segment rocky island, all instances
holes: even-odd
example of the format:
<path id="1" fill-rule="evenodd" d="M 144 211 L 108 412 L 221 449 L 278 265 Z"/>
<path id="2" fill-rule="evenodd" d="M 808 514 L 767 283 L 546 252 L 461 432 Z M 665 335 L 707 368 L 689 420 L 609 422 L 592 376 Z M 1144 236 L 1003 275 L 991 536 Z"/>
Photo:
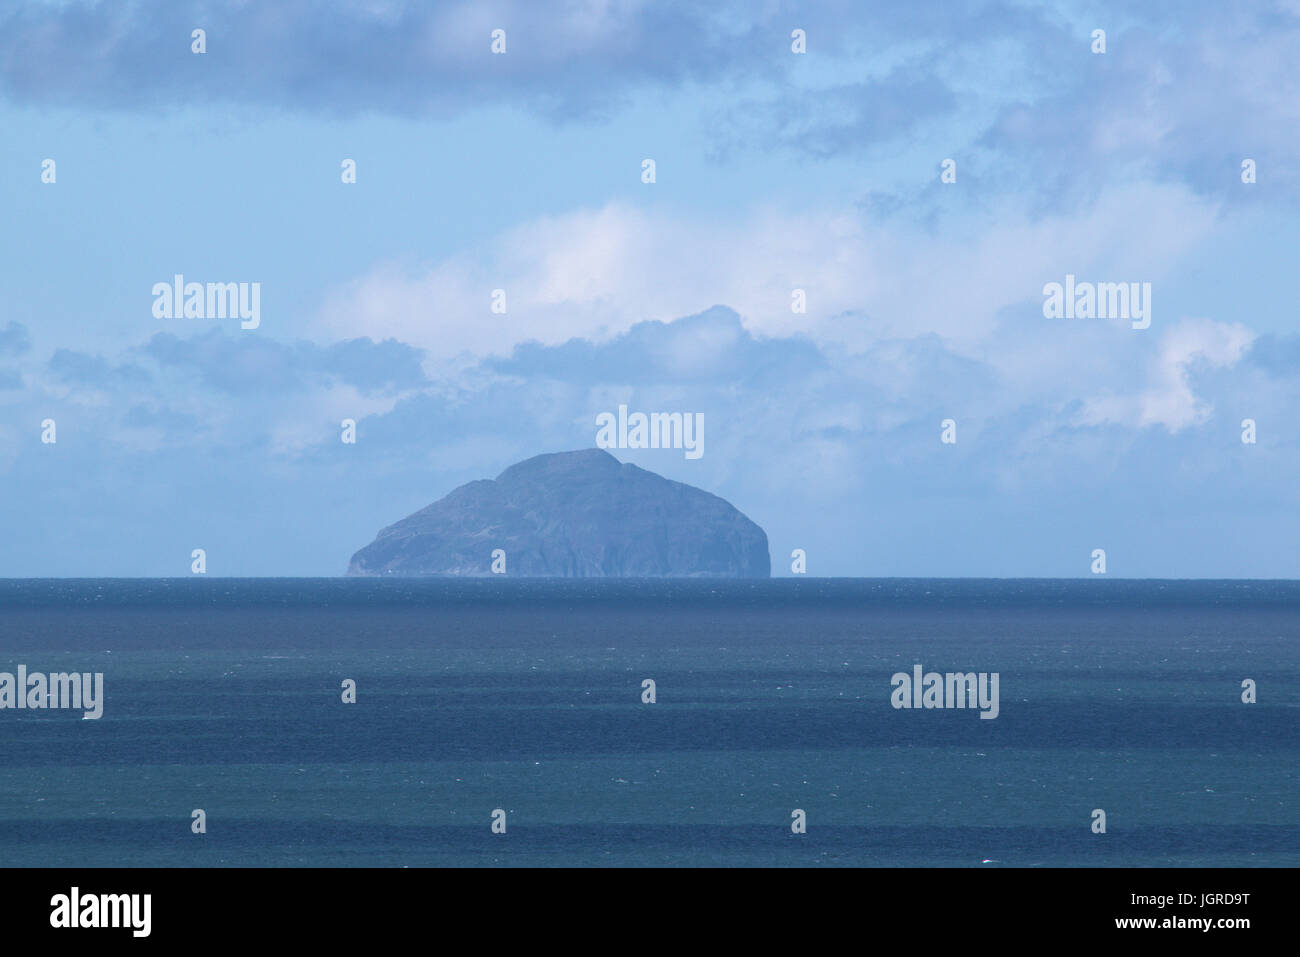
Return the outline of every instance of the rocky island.
<path id="1" fill-rule="evenodd" d="M 494 480 L 477 480 L 459 487 L 440 500 L 381 530 L 374 541 L 351 557 L 349 576 L 489 576 L 495 572 L 514 577 L 676 577 L 769 578 L 770 560 L 766 532 L 727 502 L 710 493 L 619 461 L 603 449 L 590 449 L 536 456 L 508 468 Z"/>

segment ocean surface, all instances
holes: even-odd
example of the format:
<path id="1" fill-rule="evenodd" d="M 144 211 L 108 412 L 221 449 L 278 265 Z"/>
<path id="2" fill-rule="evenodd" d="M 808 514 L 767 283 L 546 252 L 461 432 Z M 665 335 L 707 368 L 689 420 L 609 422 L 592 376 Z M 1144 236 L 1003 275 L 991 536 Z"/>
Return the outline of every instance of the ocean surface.
<path id="1" fill-rule="evenodd" d="M 104 716 L 84 721 L 80 711 L 0 709 L 0 862 L 5 866 L 1191 866 L 1300 866 L 1300 582 L 1265 581 L 986 580 L 556 581 L 518 580 L 175 579 L 0 581 L 0 672 L 103 672 Z M 989 721 L 970 709 L 894 709 L 891 675 L 924 670 L 999 674 L 999 716 Z M 1258 703 L 1242 703 L 1242 680 L 1256 681 Z M 206 812 L 206 834 L 191 833 L 193 810 Z M 1106 811 L 1106 833 L 1092 833 L 1093 809 Z M 807 833 L 792 833 L 793 810 L 806 812 Z M 656 703 L 642 703 L 642 680 L 655 681 Z M 344 679 L 356 681 L 356 704 L 342 702 Z M 493 810 L 505 810 L 506 833 L 492 833 Z"/>

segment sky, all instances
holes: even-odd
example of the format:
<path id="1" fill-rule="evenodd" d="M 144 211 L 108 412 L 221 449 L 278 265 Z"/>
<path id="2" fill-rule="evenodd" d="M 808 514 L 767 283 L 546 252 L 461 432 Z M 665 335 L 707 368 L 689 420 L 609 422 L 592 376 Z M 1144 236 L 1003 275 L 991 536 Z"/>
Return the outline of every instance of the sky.
<path id="1" fill-rule="evenodd" d="M 615 457 L 723 496 L 767 531 L 775 575 L 789 575 L 795 548 L 815 576 L 1091 577 L 1102 548 L 1108 577 L 1300 578 L 1300 369 L 1295 252 L 1300 246 L 1300 2 L 778 2 L 220 2 L 67 2 L 6 3 L 0 28 L 0 577 L 186 576 L 200 547 L 210 576 L 337 576 L 378 530 L 465 484 L 539 453 L 594 447 L 599 413 L 628 410 L 702 414 L 705 450 L 610 448 Z M 180 274 L 187 282 L 260 284 L 257 327 L 230 318 L 159 315 L 154 288 Z M 1049 318 L 1044 287 L 1067 278 L 1149 289 L 1149 327 L 1123 317 Z"/>

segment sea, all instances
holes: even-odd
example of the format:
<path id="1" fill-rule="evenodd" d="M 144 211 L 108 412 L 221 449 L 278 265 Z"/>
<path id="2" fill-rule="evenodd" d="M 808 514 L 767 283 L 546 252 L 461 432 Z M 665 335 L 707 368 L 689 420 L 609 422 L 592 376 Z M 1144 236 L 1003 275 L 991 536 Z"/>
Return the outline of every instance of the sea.
<path id="1" fill-rule="evenodd" d="M 817 579 L 727 580 L 190 579 L 0 580 L 0 672 L 103 673 L 102 717 L 88 720 L 78 709 L 0 709 L 0 866 L 395 867 L 779 866 L 929 867 L 1300 866 L 1300 581 Z M 996 718 L 970 707 L 896 707 L 895 678 L 916 669 L 999 676 Z"/>

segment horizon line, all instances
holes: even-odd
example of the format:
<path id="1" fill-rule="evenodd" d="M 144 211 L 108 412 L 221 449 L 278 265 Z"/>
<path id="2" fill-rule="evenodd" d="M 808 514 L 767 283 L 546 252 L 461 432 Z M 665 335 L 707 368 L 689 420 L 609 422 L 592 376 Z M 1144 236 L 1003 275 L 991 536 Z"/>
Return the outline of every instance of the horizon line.
<path id="1" fill-rule="evenodd" d="M 224 576 L 191 574 L 170 576 L 0 576 L 0 582 L 141 581 L 427 581 L 568 581 L 595 582 L 660 581 L 717 583 L 814 580 L 819 581 L 934 581 L 953 582 L 998 581 L 1070 582 L 1075 581 L 1171 582 L 1300 582 L 1300 578 L 1269 577 L 1144 577 L 1111 575 L 1063 576 L 931 576 L 909 575 L 875 576 L 831 576 L 789 575 L 757 577 L 691 576 L 595 576 L 449 575 L 266 575 Z"/>

